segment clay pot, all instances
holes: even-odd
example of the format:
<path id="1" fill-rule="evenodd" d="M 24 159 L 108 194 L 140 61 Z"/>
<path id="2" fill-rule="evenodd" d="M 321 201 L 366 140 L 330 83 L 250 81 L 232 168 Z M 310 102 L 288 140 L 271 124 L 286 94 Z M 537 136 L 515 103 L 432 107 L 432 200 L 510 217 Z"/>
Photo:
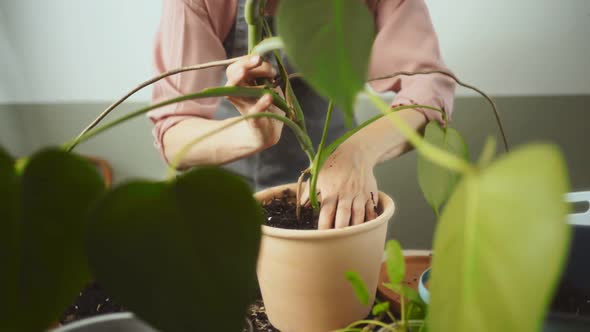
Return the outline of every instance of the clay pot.
<path id="1" fill-rule="evenodd" d="M 345 327 L 352 322 L 366 317 L 370 312 L 377 286 L 381 261 L 386 237 L 388 222 L 394 212 L 394 204 L 391 198 L 383 193 L 379 193 L 379 205 L 380 217 L 364 224 L 339 229 L 321 230 L 293 230 L 262 226 L 262 237 L 257 269 L 259 284 L 269 320 L 275 327 L 283 332 L 322 332 L 331 331 Z M 366 284 L 371 295 L 368 305 L 362 305 L 345 277 L 346 271 L 356 271 Z M 295 183 L 268 189 L 255 194 L 256 199 L 262 202 L 270 200 L 274 197 L 280 197 L 285 189 L 295 190 Z"/>

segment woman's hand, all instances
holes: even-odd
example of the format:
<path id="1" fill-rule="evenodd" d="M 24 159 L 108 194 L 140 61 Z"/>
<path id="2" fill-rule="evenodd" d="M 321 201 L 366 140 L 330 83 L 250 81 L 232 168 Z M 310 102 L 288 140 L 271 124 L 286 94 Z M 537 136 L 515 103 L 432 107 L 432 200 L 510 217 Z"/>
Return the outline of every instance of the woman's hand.
<path id="1" fill-rule="evenodd" d="M 316 189 L 319 193 L 319 200 L 321 204 L 318 229 L 339 228 L 359 224 L 377 217 L 376 208 L 378 201 L 378 192 L 375 178 L 373 174 L 373 167 L 380 162 L 396 157 L 408 151 L 411 147 L 406 140 L 404 135 L 394 126 L 388 117 L 383 117 L 357 132 L 339 146 L 333 154 L 327 159 L 320 172 Z M 396 114 L 411 127 L 416 130 L 422 130 L 427 121 L 423 113 L 412 109 L 404 109 Z M 306 185 L 302 196 L 302 202 L 309 204 L 308 185 Z"/>
<path id="2" fill-rule="evenodd" d="M 256 78 L 264 78 L 273 79 L 277 74 L 276 70 L 269 62 L 264 62 L 260 56 L 254 55 L 242 59 L 229 66 L 226 70 L 227 82 L 226 86 L 254 86 Z M 283 125 L 283 122 L 273 119 L 264 117 L 247 120 L 253 138 L 253 142 L 256 152 L 271 147 L 279 141 Z M 266 112 L 270 112 L 281 115 L 285 114 L 284 112 L 272 104 L 272 96 L 266 95 L 259 99 L 236 97 L 226 97 L 236 108 L 242 115 L 246 115 Z M 280 93 L 280 90 L 276 90 Z"/>
<path id="3" fill-rule="evenodd" d="M 351 225 L 356 225 L 377 218 L 376 208 L 378 201 L 378 192 L 376 180 L 373 174 L 374 163 L 363 152 L 353 141 L 349 140 L 343 143 L 325 162 L 319 174 L 317 185 L 321 206 L 318 224 L 318 229 L 341 228 Z M 302 202 L 309 204 L 309 185 L 307 184 L 302 195 Z"/>

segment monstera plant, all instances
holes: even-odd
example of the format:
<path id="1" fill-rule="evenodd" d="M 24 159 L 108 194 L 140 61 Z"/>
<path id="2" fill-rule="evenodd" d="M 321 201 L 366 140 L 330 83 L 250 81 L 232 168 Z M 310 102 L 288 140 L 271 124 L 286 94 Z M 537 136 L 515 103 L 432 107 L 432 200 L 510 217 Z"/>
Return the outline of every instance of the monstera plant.
<path id="1" fill-rule="evenodd" d="M 490 139 L 475 163 L 471 163 L 461 135 L 447 123 L 445 127 L 430 122 L 423 138 L 396 116 L 396 111 L 407 108 L 424 108 L 444 112 L 428 105 L 410 105 L 391 108 L 365 86 L 370 53 L 375 25 L 366 7 L 359 1 L 281 0 L 277 17 L 278 37 L 272 35 L 262 13 L 263 0 L 251 0 L 246 7 L 251 53 L 273 53 L 277 61 L 285 98 L 275 93 L 275 82 L 263 82 L 257 87 L 216 87 L 186 95 L 137 110 L 102 126 L 97 124 L 134 92 L 160 79 L 178 73 L 234 63 L 237 58 L 176 69 L 145 82 L 109 107 L 75 139 L 58 148 L 45 149 L 17 162 L 3 152 L 0 157 L 0 331 L 38 331 L 52 324 L 89 278 L 95 277 L 115 298 L 146 321 L 162 331 L 236 331 L 241 327 L 244 311 L 256 285 L 254 276 L 263 215 L 248 186 L 237 176 L 216 167 L 196 168 L 177 177 L 173 171 L 166 181 L 133 181 L 106 190 L 92 167 L 71 151 L 79 144 L 119 124 L 157 108 L 191 99 L 228 96 L 259 97 L 269 93 L 286 116 L 268 113 L 243 116 L 189 143 L 171 162 L 173 168 L 191 146 L 246 119 L 266 116 L 285 123 L 295 134 L 310 163 L 302 176 L 309 176 L 311 205 L 317 210 L 320 206 L 314 188 L 323 162 L 349 136 L 384 115 L 407 137 L 419 154 L 419 182 L 429 203 L 440 217 L 435 236 L 431 298 L 427 320 L 429 331 L 537 331 L 563 263 L 570 234 L 564 222 L 568 209 L 561 197 L 568 189 L 568 177 L 563 157 L 555 145 L 539 143 L 520 147 L 495 160 L 495 142 Z M 286 71 L 278 51 L 282 47 L 302 76 L 312 87 L 342 109 L 351 124 L 356 96 L 364 93 L 383 113 L 360 125 L 326 147 L 325 139 L 315 148 L 306 132 L 302 111 L 288 80 L 295 75 Z M 447 72 L 428 71 L 394 73 L 384 76 L 443 74 L 470 88 Z M 326 121 L 330 122 L 331 106 Z"/>

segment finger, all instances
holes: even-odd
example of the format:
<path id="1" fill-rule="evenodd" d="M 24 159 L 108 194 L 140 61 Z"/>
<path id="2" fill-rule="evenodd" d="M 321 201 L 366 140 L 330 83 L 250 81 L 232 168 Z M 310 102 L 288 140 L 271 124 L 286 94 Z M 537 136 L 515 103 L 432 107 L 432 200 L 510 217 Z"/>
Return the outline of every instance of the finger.
<path id="1" fill-rule="evenodd" d="M 336 197 L 331 197 L 323 200 L 322 201 L 318 223 L 318 229 L 329 229 L 333 227 L 334 218 L 336 213 Z"/>
<path id="2" fill-rule="evenodd" d="M 366 202 L 365 207 L 365 221 L 369 221 L 374 219 L 377 218 L 377 214 L 375 206 L 373 203 L 374 202 L 370 199 L 369 198 Z"/>
<path id="3" fill-rule="evenodd" d="M 349 225 L 350 223 L 352 207 L 352 199 L 346 198 L 339 198 L 338 201 L 335 222 L 335 228 L 343 228 Z"/>
<path id="4" fill-rule="evenodd" d="M 352 207 L 351 225 L 356 225 L 361 224 L 364 222 L 365 218 L 365 205 L 366 201 L 361 197 L 356 197 L 353 202 Z"/>
<path id="5" fill-rule="evenodd" d="M 277 73 L 277 71 L 271 64 L 267 62 L 263 62 L 262 64 L 257 67 L 250 69 L 246 70 L 246 80 L 250 81 L 256 78 L 272 78 L 276 77 Z"/>
<path id="6" fill-rule="evenodd" d="M 247 115 L 261 113 L 266 111 L 272 104 L 273 100 L 272 96 L 270 94 L 266 94 L 260 98 L 253 107 L 252 106 Z M 264 118 L 257 118 L 253 119 L 250 119 L 253 121 L 250 121 L 251 125 L 255 128 L 261 128 Z"/>
<path id="7" fill-rule="evenodd" d="M 370 201 L 372 202 L 375 209 L 376 210 L 378 206 L 379 200 L 379 193 L 377 192 L 370 192 Z"/>
<path id="8" fill-rule="evenodd" d="M 227 79 L 226 86 L 236 86 L 240 84 L 244 79 L 246 76 L 246 71 L 242 68 L 238 68 L 229 72 L 229 69 L 226 73 Z"/>
<path id="9" fill-rule="evenodd" d="M 262 63 L 262 58 L 258 55 L 253 55 L 239 60 L 227 67 L 226 71 L 226 75 L 228 80 L 228 84 L 235 85 L 243 80 L 248 70 L 258 67 Z"/>

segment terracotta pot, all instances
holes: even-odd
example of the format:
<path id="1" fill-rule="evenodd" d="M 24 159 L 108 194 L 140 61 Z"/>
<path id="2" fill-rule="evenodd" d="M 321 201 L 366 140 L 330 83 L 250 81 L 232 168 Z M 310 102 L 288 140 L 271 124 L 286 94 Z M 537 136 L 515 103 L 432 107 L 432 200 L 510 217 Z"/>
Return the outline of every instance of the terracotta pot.
<path id="1" fill-rule="evenodd" d="M 262 226 L 262 240 L 257 269 L 259 283 L 269 320 L 275 327 L 283 332 L 326 332 L 342 328 L 354 321 L 365 318 L 370 312 L 377 286 L 381 261 L 386 237 L 388 222 L 394 212 L 394 204 L 391 198 L 383 193 L 379 193 L 379 206 L 380 216 L 375 220 L 362 224 L 341 229 L 319 230 L 291 230 Z M 368 305 L 361 305 L 345 276 L 345 271 L 357 271 L 368 287 L 371 297 Z M 285 189 L 295 190 L 295 183 L 268 189 L 255 194 L 256 199 L 263 202 L 281 196 Z"/>

